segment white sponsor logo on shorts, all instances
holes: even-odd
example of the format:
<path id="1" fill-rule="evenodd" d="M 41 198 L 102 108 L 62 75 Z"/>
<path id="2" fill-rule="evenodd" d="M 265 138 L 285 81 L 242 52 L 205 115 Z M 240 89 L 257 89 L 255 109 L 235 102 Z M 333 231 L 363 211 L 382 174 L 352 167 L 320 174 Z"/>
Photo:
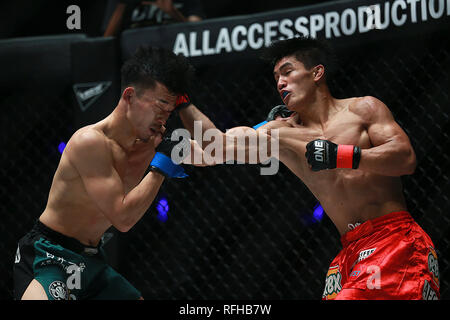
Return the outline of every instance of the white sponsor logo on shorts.
<path id="1" fill-rule="evenodd" d="M 428 263 L 429 271 L 431 272 L 433 280 L 435 284 L 435 285 L 439 287 L 439 271 L 438 260 L 436 252 L 434 249 L 435 248 L 430 247 L 430 250 L 428 254 Z"/>
<path id="2" fill-rule="evenodd" d="M 376 249 L 377 248 L 374 248 L 370 249 L 364 250 L 360 252 L 356 263 L 358 263 L 363 260 L 369 257 Z"/>
<path id="3" fill-rule="evenodd" d="M 438 298 L 436 292 L 433 290 L 431 286 L 427 280 L 425 280 L 424 283 L 422 294 L 422 298 L 425 300 L 438 300 Z"/>
<path id="4" fill-rule="evenodd" d="M 341 274 L 339 270 L 339 265 L 337 265 L 329 268 L 328 272 L 327 272 L 325 288 L 322 297 L 323 299 L 330 300 L 334 299 L 337 295 L 342 289 L 342 285 L 341 282 L 342 278 Z"/>
<path id="5" fill-rule="evenodd" d="M 61 281 L 53 281 L 49 286 L 48 290 L 49 290 L 50 295 L 56 300 L 67 300 L 68 294 L 67 288 L 65 283 Z"/>
<path id="6" fill-rule="evenodd" d="M 15 257 L 15 263 L 19 263 L 21 259 L 20 250 L 19 246 L 18 245 Z"/>

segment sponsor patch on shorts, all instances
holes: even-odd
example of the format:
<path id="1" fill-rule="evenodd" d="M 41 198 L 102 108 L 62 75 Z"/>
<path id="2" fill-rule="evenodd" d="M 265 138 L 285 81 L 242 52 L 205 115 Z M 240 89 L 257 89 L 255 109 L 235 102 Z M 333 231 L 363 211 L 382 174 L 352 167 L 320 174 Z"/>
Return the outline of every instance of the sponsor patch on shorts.
<path id="1" fill-rule="evenodd" d="M 342 277 L 340 272 L 339 269 L 339 265 L 335 265 L 337 266 L 330 267 L 327 273 L 326 280 L 325 288 L 322 297 L 323 299 L 330 300 L 334 299 L 337 295 L 342 289 L 341 281 Z"/>
<path id="2" fill-rule="evenodd" d="M 364 251 L 359 252 L 359 255 L 356 263 L 358 263 L 363 260 L 367 258 L 372 254 L 375 252 L 376 248 L 371 248 L 373 249 L 362 250 Z"/>
<path id="3" fill-rule="evenodd" d="M 430 249 L 428 255 L 428 266 L 429 270 L 432 275 L 432 278 L 435 285 L 439 288 L 439 271 L 437 254 L 434 248 L 430 246 L 429 249 Z"/>
<path id="4" fill-rule="evenodd" d="M 422 294 L 423 301 L 424 300 L 438 300 L 438 298 L 436 293 L 433 289 L 430 284 L 426 279 L 424 282 L 424 284 Z"/>
<path id="5" fill-rule="evenodd" d="M 68 298 L 68 291 L 65 283 L 61 281 L 53 281 L 49 286 L 48 290 L 49 290 L 50 295 L 56 300 L 67 300 Z"/>
<path id="6" fill-rule="evenodd" d="M 354 278 L 358 277 L 361 273 L 361 271 L 359 270 L 353 270 L 350 274 L 350 278 Z"/>

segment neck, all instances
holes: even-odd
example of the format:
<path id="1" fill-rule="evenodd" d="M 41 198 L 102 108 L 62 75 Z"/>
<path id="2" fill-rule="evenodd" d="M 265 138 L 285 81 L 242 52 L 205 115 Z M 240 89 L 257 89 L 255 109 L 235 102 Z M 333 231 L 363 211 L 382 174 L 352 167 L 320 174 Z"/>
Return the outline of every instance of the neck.
<path id="1" fill-rule="evenodd" d="M 326 123 L 331 115 L 333 115 L 337 110 L 336 99 L 332 97 L 327 87 L 321 87 L 313 93 L 313 95 L 309 98 L 296 110 L 304 126 L 318 125 L 322 125 Z"/>
<path id="2" fill-rule="evenodd" d="M 114 110 L 105 120 L 103 128 L 106 136 L 115 141 L 126 151 L 130 151 L 133 147 L 138 139 L 137 140 L 137 135 L 131 123 L 127 117 L 127 106 L 125 102 L 121 99 L 118 104 Z"/>

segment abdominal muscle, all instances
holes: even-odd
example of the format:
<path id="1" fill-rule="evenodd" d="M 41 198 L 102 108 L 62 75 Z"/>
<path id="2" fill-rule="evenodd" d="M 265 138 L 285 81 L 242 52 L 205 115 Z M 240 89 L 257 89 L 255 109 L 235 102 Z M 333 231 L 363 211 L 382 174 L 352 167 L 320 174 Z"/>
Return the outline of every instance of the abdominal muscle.
<path id="1" fill-rule="evenodd" d="M 348 169 L 335 169 L 316 172 L 311 171 L 303 174 L 302 179 L 321 204 L 327 214 L 336 226 L 340 234 L 342 235 L 358 224 L 392 212 L 407 210 L 404 198 L 402 192 L 401 182 L 399 177 L 391 177 L 376 175 L 358 170 Z"/>
<path id="2" fill-rule="evenodd" d="M 342 236 L 353 226 L 371 219 L 393 212 L 407 210 L 402 190 L 400 177 L 383 176 L 358 169 L 332 169 L 316 171 L 312 171 L 305 158 L 306 144 L 315 139 L 323 139 L 330 140 L 336 143 L 359 145 L 362 149 L 372 147 L 368 135 L 360 118 L 351 113 L 344 110 L 340 117 L 336 116 L 334 121 L 329 122 L 326 133 L 299 125 L 294 121 L 273 121 L 272 126 L 277 127 L 296 127 L 298 134 L 285 132 L 288 138 L 285 146 L 280 154 L 280 159 L 296 176 L 300 178 L 320 203 L 329 217 L 333 222 Z"/>
<path id="3" fill-rule="evenodd" d="M 103 234 L 112 224 L 94 203 L 86 191 L 82 180 L 77 171 L 70 162 L 64 153 L 56 171 L 49 194 L 47 205 L 39 220 L 48 227 L 62 234 L 76 239 L 82 243 L 89 246 L 97 246 Z"/>

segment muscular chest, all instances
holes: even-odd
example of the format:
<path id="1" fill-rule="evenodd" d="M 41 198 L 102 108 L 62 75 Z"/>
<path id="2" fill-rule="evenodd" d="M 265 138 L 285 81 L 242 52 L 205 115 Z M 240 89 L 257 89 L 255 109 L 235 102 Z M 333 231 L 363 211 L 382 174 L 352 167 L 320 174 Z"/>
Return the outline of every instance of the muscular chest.
<path id="1" fill-rule="evenodd" d="M 347 114 L 338 116 L 321 128 L 309 129 L 309 135 L 311 140 L 305 142 L 307 143 L 312 140 L 317 139 L 323 139 L 331 141 L 334 143 L 339 144 L 357 145 L 363 148 L 370 148 L 370 141 L 366 127 L 358 117 Z"/>
<path id="2" fill-rule="evenodd" d="M 357 145 L 363 148 L 369 148 L 371 144 L 367 130 L 365 126 L 358 117 L 353 117 L 348 115 L 336 117 L 322 127 L 307 127 L 299 125 L 294 128 L 295 132 L 290 138 L 285 140 L 289 144 L 283 160 L 288 167 L 298 175 L 302 176 L 306 179 L 311 173 L 305 157 L 306 145 L 311 141 L 318 139 L 328 140 L 337 144 Z M 322 173 L 335 174 L 328 171 Z"/>

